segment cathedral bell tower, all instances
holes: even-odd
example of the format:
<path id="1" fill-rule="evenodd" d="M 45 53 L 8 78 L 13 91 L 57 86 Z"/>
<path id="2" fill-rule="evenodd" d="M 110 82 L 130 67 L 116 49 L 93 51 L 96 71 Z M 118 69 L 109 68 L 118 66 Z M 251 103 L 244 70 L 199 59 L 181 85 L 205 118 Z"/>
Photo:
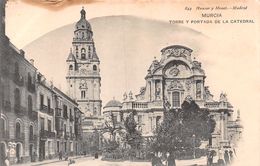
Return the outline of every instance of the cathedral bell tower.
<path id="1" fill-rule="evenodd" d="M 79 105 L 79 109 L 84 113 L 86 117 L 96 117 L 101 115 L 101 108 L 102 102 L 100 99 L 100 85 L 101 87 L 100 81 L 101 81 L 99 65 L 100 63 L 99 59 L 96 53 L 95 46 L 93 39 L 93 34 L 90 23 L 86 19 L 86 12 L 83 7 L 80 13 L 82 18 L 78 21 L 75 26 L 74 35 L 72 43 L 72 47 L 66 61 L 67 63 L 67 70 L 68 72 L 66 77 L 68 88 L 68 93 L 71 98 L 75 99 Z"/>

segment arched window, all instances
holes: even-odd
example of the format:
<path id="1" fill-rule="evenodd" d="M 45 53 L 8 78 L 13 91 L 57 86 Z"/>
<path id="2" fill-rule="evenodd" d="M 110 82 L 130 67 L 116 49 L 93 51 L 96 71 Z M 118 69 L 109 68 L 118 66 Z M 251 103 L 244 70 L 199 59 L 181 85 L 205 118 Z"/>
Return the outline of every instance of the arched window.
<path id="1" fill-rule="evenodd" d="M 88 46 L 88 57 L 91 58 L 91 48 L 92 47 Z"/>
<path id="2" fill-rule="evenodd" d="M 157 116 L 156 119 L 156 128 L 158 128 L 160 122 L 161 116 Z"/>
<path id="3" fill-rule="evenodd" d="M 93 65 L 93 70 L 96 71 L 97 70 L 97 66 L 95 65 Z"/>
<path id="4" fill-rule="evenodd" d="M 86 59 L 86 52 L 85 48 L 82 48 L 81 51 L 81 59 Z"/>
<path id="5" fill-rule="evenodd" d="M 73 70 L 73 65 L 70 65 L 69 68 L 69 70 Z"/>
<path id="6" fill-rule="evenodd" d="M 84 39 L 84 32 L 82 32 L 82 39 Z"/>
<path id="7" fill-rule="evenodd" d="M 83 91 L 81 91 L 81 98 L 84 99 L 85 99 L 85 94 L 86 96 L 85 92 L 86 93 L 83 89 Z"/>
<path id="8" fill-rule="evenodd" d="M 30 124 L 29 135 L 30 140 L 33 140 L 33 126 L 31 125 Z"/>
<path id="9" fill-rule="evenodd" d="M 16 122 L 16 138 L 20 138 L 21 136 L 21 127 L 19 122 Z"/>
<path id="10" fill-rule="evenodd" d="M 33 111 L 33 107 L 32 98 L 30 94 L 28 97 L 28 112 L 32 112 Z"/>
<path id="11" fill-rule="evenodd" d="M 179 107 L 180 107 L 180 93 L 178 92 L 173 92 L 172 95 L 172 99 L 173 107 L 176 107 L 174 108 Z"/>
<path id="12" fill-rule="evenodd" d="M 19 107 L 20 105 L 21 100 L 20 99 L 20 91 L 17 87 L 14 92 L 14 101 L 15 107 Z"/>

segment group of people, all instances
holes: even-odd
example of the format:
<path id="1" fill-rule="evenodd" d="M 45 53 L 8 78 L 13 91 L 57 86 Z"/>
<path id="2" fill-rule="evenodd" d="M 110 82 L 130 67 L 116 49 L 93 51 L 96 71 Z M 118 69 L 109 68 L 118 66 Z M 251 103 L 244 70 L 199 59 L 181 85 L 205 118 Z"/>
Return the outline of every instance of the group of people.
<path id="1" fill-rule="evenodd" d="M 169 154 L 165 156 L 163 160 L 157 155 L 153 154 L 152 153 L 152 158 L 151 160 L 152 166 L 176 166 L 175 159 L 174 155 L 173 154 Z"/>
<path id="2" fill-rule="evenodd" d="M 63 156 L 65 160 L 66 162 L 68 160 L 68 156 L 66 152 L 64 155 L 63 154 L 61 150 L 59 153 L 59 160 L 62 160 Z"/>
<path id="3" fill-rule="evenodd" d="M 221 149 L 220 149 L 218 154 L 219 158 L 217 162 L 217 165 L 220 166 L 227 166 L 231 164 L 233 160 L 234 157 L 233 152 L 232 150 L 225 150 L 223 154 L 223 150 Z M 207 166 L 211 166 L 213 165 L 214 157 L 216 154 L 216 153 L 213 149 L 211 152 L 210 150 L 207 156 Z"/>

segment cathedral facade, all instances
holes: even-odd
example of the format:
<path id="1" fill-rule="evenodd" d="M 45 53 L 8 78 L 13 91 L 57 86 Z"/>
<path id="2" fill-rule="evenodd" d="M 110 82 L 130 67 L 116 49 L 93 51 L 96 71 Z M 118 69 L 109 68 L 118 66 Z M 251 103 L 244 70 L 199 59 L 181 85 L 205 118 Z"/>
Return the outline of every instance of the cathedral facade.
<path id="1" fill-rule="evenodd" d="M 184 46 L 177 45 L 174 45 L 161 49 L 161 58 L 159 61 L 155 59 L 150 66 L 147 74 L 145 77 L 146 83 L 145 87 L 140 87 L 140 93 L 134 96 L 131 92 L 123 94 L 123 103 L 115 100 L 109 101 L 105 106 L 103 112 L 104 116 L 108 118 L 113 114 L 113 119 L 118 122 L 122 121 L 122 117 L 124 117 L 134 110 L 137 112 L 136 119 L 138 123 L 138 127 L 144 137 L 149 137 L 153 135 L 153 132 L 162 120 L 164 115 L 163 113 L 165 109 L 166 105 L 172 109 L 176 109 L 181 108 L 181 104 L 186 100 L 194 100 L 201 109 L 208 109 L 213 116 L 216 122 L 216 126 L 211 138 L 208 143 L 208 147 L 219 149 L 221 147 L 228 147 L 235 146 L 236 141 L 231 142 L 234 138 L 238 138 L 237 135 L 240 135 L 242 126 L 238 125 L 239 121 L 233 121 L 233 106 L 228 101 L 226 95 L 222 93 L 218 101 L 214 100 L 212 95 L 209 90 L 209 87 L 205 85 L 205 80 L 206 76 L 200 62 L 195 59 L 192 54 L 193 50 Z M 239 128 L 233 130 L 234 125 Z"/>

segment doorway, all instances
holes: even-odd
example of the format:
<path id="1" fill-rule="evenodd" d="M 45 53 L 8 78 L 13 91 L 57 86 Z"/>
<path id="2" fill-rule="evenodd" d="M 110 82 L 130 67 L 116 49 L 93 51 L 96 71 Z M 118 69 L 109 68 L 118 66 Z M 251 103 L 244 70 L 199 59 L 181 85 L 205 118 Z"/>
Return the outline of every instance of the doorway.
<path id="1" fill-rule="evenodd" d="M 6 147 L 4 143 L 1 143 L 0 146 L 0 165 L 4 165 L 4 163 L 6 155 Z"/>
<path id="2" fill-rule="evenodd" d="M 21 163 L 21 144 L 18 143 L 16 146 L 16 153 L 17 163 Z"/>

